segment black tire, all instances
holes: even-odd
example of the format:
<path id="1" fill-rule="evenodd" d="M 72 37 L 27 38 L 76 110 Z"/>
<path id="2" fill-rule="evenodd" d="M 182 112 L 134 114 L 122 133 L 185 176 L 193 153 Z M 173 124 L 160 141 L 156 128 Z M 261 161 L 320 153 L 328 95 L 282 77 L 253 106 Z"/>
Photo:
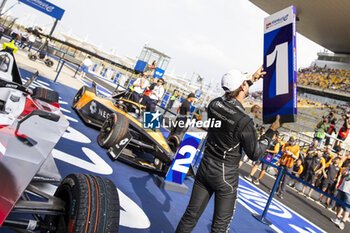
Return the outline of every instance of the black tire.
<path id="1" fill-rule="evenodd" d="M 56 191 L 55 196 L 65 201 L 65 215 L 56 217 L 51 216 L 44 219 L 48 221 L 47 223 L 57 227 L 55 233 L 68 233 L 66 232 L 78 233 L 85 232 L 89 233 L 98 232 L 106 232 L 114 233 L 118 232 L 119 227 L 120 209 L 118 192 L 113 182 L 106 178 L 91 175 L 81 174 L 71 174 L 64 179 Z M 46 233 L 52 233 L 49 231 L 42 231 Z"/>
<path id="2" fill-rule="evenodd" d="M 28 54 L 29 59 L 33 61 L 36 61 L 37 60 L 37 56 L 33 54 Z"/>
<path id="3" fill-rule="evenodd" d="M 126 133 L 128 132 L 129 122 L 128 118 L 120 114 L 114 113 L 113 113 L 106 119 L 101 128 L 100 133 L 97 139 L 98 143 L 102 148 L 106 148 L 107 149 L 113 146 L 121 140 L 122 140 Z"/>
<path id="4" fill-rule="evenodd" d="M 45 60 L 46 54 L 42 52 L 41 52 L 39 54 L 39 59 L 43 60 L 44 58 Z"/>
<path id="5" fill-rule="evenodd" d="M 55 91 L 50 90 L 45 88 L 37 87 L 35 87 L 33 91 L 32 97 L 38 99 L 42 100 L 48 103 L 59 103 L 59 94 Z"/>
<path id="6" fill-rule="evenodd" d="M 89 88 L 86 86 L 82 86 L 78 91 L 74 97 L 72 102 L 72 106 L 70 106 L 74 109 L 81 98 L 84 95 L 85 91 Z"/>
<path id="7" fill-rule="evenodd" d="M 52 67 L 54 64 L 52 60 L 48 59 L 46 59 L 44 63 L 49 67 Z"/>
<path id="8" fill-rule="evenodd" d="M 180 145 L 181 141 L 180 141 L 178 136 L 176 135 L 172 135 L 167 139 L 168 141 L 169 146 L 172 151 L 173 152 L 175 153 Z"/>

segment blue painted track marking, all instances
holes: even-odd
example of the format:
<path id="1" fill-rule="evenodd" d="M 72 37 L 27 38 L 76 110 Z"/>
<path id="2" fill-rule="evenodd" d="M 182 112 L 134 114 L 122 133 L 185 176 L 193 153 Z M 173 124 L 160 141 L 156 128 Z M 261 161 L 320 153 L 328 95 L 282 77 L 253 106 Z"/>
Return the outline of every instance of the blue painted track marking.
<path id="1" fill-rule="evenodd" d="M 39 76 L 37 81 L 33 84 L 47 86 L 59 93 L 61 102 L 60 106 L 68 111 L 61 112 L 67 116 L 70 123 L 70 127 L 65 135 L 58 143 L 53 152 L 57 166 L 63 177 L 71 173 L 87 173 L 105 176 L 113 181 L 119 189 L 119 193 L 121 200 L 121 209 L 120 232 L 137 232 L 174 232 L 179 221 L 187 206 L 191 192 L 185 195 L 160 189 L 153 183 L 154 175 L 140 170 L 118 161 L 113 162 L 108 156 L 106 150 L 99 147 L 96 140 L 99 132 L 95 129 L 88 127 L 82 123 L 82 121 L 70 107 L 77 90 L 75 90 L 59 83 L 55 83 L 45 78 Z M 257 221 L 246 208 L 238 203 L 235 213 L 229 232 L 239 232 L 243 233 L 258 232 L 272 232 L 271 228 Z M 214 201 L 212 197 L 193 232 L 201 233 L 210 231 L 210 227 L 214 208 Z M 293 217 L 288 219 L 278 218 L 272 218 L 269 213 L 267 216 L 278 228 L 277 222 L 287 221 L 292 222 L 298 226 L 302 226 L 304 220 L 297 218 L 296 214 L 286 207 L 277 203 L 275 212 L 282 214 L 289 212 Z M 248 199 L 247 204 L 253 208 L 257 204 L 256 200 L 243 195 L 244 191 L 252 189 L 251 196 L 262 195 L 260 191 L 248 183 L 240 180 L 239 199 L 244 202 L 243 198 Z M 193 180 L 185 179 L 185 184 L 192 190 Z M 27 77 L 31 76 L 28 71 L 21 70 L 22 76 Z M 297 232 L 290 228 L 285 228 L 283 232 Z M 12 232 L 5 228 L 1 228 L 0 232 Z"/>

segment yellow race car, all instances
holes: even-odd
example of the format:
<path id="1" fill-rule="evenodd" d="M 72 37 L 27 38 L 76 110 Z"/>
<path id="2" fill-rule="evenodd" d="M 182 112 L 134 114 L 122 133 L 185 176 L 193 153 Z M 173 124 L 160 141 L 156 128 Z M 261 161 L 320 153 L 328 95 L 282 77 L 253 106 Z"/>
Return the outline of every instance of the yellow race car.
<path id="1" fill-rule="evenodd" d="M 108 149 L 110 155 L 114 160 L 118 158 L 144 168 L 153 170 L 164 176 L 173 159 L 173 154 L 170 149 L 166 139 L 159 129 L 143 129 L 143 116 L 144 106 L 124 98 L 125 93 L 108 96 L 97 94 L 95 84 L 92 87 L 84 86 L 77 92 L 73 100 L 72 106 L 85 123 L 100 128 L 100 133 L 97 140 L 99 145 L 104 148 Z"/>

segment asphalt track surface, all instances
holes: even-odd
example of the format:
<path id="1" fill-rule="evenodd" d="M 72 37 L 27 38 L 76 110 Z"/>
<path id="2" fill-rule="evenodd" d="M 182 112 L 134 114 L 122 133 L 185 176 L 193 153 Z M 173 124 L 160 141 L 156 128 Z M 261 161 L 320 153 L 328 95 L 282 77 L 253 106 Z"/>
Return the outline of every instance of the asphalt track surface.
<path id="1" fill-rule="evenodd" d="M 58 83 L 54 83 L 40 76 L 35 84 L 49 87 L 59 92 L 62 111 L 70 122 L 70 127 L 67 132 L 58 143 L 53 152 L 57 166 L 63 177 L 71 173 L 87 173 L 105 176 L 113 181 L 118 188 L 121 206 L 120 232 L 174 232 L 179 221 L 188 203 L 190 196 L 190 191 L 185 195 L 178 193 L 159 189 L 153 182 L 155 175 L 118 161 L 113 161 L 107 156 L 107 151 L 99 147 L 96 142 L 98 131 L 83 124 L 82 121 L 70 107 L 76 90 Z M 289 189 L 281 203 L 294 210 L 327 232 L 341 232 L 328 218 L 335 216 L 331 212 L 297 194 L 292 194 Z M 271 228 L 255 219 L 240 197 L 229 232 L 273 232 L 277 229 L 281 232 L 323 232 L 320 230 L 296 230 L 287 226 L 281 222 L 272 221 L 276 228 Z M 193 232 L 210 232 L 214 202 L 212 198 Z M 267 193 L 273 182 L 273 178 L 265 176 L 258 187 Z M 240 175 L 247 175 L 251 167 L 243 164 Z M 254 186 L 240 179 L 241 188 L 254 188 Z M 184 183 L 191 189 L 194 181 L 188 178 Z M 22 77 L 30 77 L 27 71 L 21 69 Z M 13 232 L 5 228 L 0 228 L 0 232 Z M 268 214 L 267 217 L 272 219 L 273 216 Z M 296 226 L 300 222 L 293 222 Z M 349 229 L 348 223 L 345 229 Z"/>
<path id="2" fill-rule="evenodd" d="M 295 190 L 287 186 L 287 191 L 285 194 L 283 199 L 278 198 L 275 194 L 275 199 L 276 199 L 298 213 L 322 229 L 327 232 L 344 232 L 329 220 L 335 217 L 335 213 L 329 210 L 323 206 L 312 200 L 306 198 Z M 259 185 L 252 184 L 268 194 L 271 192 L 271 191 L 275 181 L 275 178 L 266 174 L 261 181 Z M 242 166 L 240 170 L 240 174 L 241 178 L 249 174 L 252 167 L 248 162 Z M 103 81 L 96 77 L 89 75 L 89 79 L 94 81 L 105 88 L 111 91 L 111 87 Z M 345 229 L 350 229 L 350 223 L 347 221 Z M 255 173 L 255 178 L 257 178 L 260 170 Z M 308 187 L 305 192 L 308 193 Z M 299 184 L 298 188 L 302 186 Z M 316 192 L 314 192 L 314 197 Z"/>
<path id="3" fill-rule="evenodd" d="M 300 194 L 294 189 L 287 186 L 287 190 L 282 200 L 275 193 L 275 198 L 288 207 L 297 212 L 304 217 L 327 232 L 345 232 L 341 230 L 329 220 L 335 217 L 335 213 L 329 210 L 323 206 L 312 200 L 307 199 L 307 198 Z M 255 185 L 264 192 L 269 193 L 273 186 L 276 179 L 272 176 L 265 174 L 259 185 Z M 240 175 L 242 178 L 250 173 L 252 165 L 246 163 L 241 166 L 240 171 Z M 347 221 L 345 229 L 350 229 L 350 223 Z M 260 170 L 258 170 L 255 175 L 255 178 L 257 178 Z M 300 183 L 297 187 L 302 187 Z M 306 194 L 308 191 L 308 187 L 305 192 Z M 316 193 L 314 190 L 314 194 Z"/>
<path id="4" fill-rule="evenodd" d="M 62 112 L 70 122 L 70 126 L 65 134 L 58 143 L 52 153 L 62 177 L 72 173 L 86 173 L 104 176 L 112 180 L 118 188 L 121 206 L 121 215 L 119 232 L 125 233 L 131 232 L 135 233 L 140 232 L 162 232 L 169 233 L 174 232 L 178 223 L 184 212 L 189 200 L 191 192 L 186 195 L 160 189 L 154 184 L 155 175 L 118 161 L 112 161 L 108 156 L 106 150 L 99 147 L 96 141 L 99 131 L 93 128 L 86 126 L 74 111 L 70 108 L 76 90 L 58 83 L 54 83 L 40 76 L 34 84 L 48 87 L 57 91 L 60 95 L 60 105 Z M 271 228 L 257 221 L 246 208 L 238 204 L 236 210 L 234 218 L 229 232 L 274 232 Z M 193 232 L 201 233 L 210 231 L 214 203 L 213 198 L 209 203 L 206 209 Z M 22 77 L 28 77 L 32 76 L 27 71 L 21 69 Z M 193 180 L 185 180 L 185 183 L 191 191 Z M 12 230 L 2 227 L 0 232 L 13 232 Z"/>

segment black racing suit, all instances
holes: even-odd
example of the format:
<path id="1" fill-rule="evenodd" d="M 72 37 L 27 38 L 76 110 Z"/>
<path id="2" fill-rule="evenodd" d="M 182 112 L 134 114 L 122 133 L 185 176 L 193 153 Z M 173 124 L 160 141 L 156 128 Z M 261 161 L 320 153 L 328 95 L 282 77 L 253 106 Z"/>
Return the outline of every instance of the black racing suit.
<path id="1" fill-rule="evenodd" d="M 212 221 L 211 232 L 227 232 L 233 216 L 237 194 L 239 172 L 238 167 L 241 156 L 241 152 L 243 148 L 249 158 L 256 161 L 265 151 L 271 142 L 274 133 L 270 128 L 266 133 L 258 142 L 257 139 L 257 133 L 252 119 L 245 113 L 242 104 L 236 100 L 227 101 L 223 96 L 212 100 L 208 107 L 208 118 L 221 121 L 221 128 L 217 129 L 213 128 L 208 129 L 207 141 L 203 157 L 197 172 L 189 204 L 175 232 L 191 232 L 205 208 L 213 193 L 215 193 L 215 204 L 213 220 Z"/>

